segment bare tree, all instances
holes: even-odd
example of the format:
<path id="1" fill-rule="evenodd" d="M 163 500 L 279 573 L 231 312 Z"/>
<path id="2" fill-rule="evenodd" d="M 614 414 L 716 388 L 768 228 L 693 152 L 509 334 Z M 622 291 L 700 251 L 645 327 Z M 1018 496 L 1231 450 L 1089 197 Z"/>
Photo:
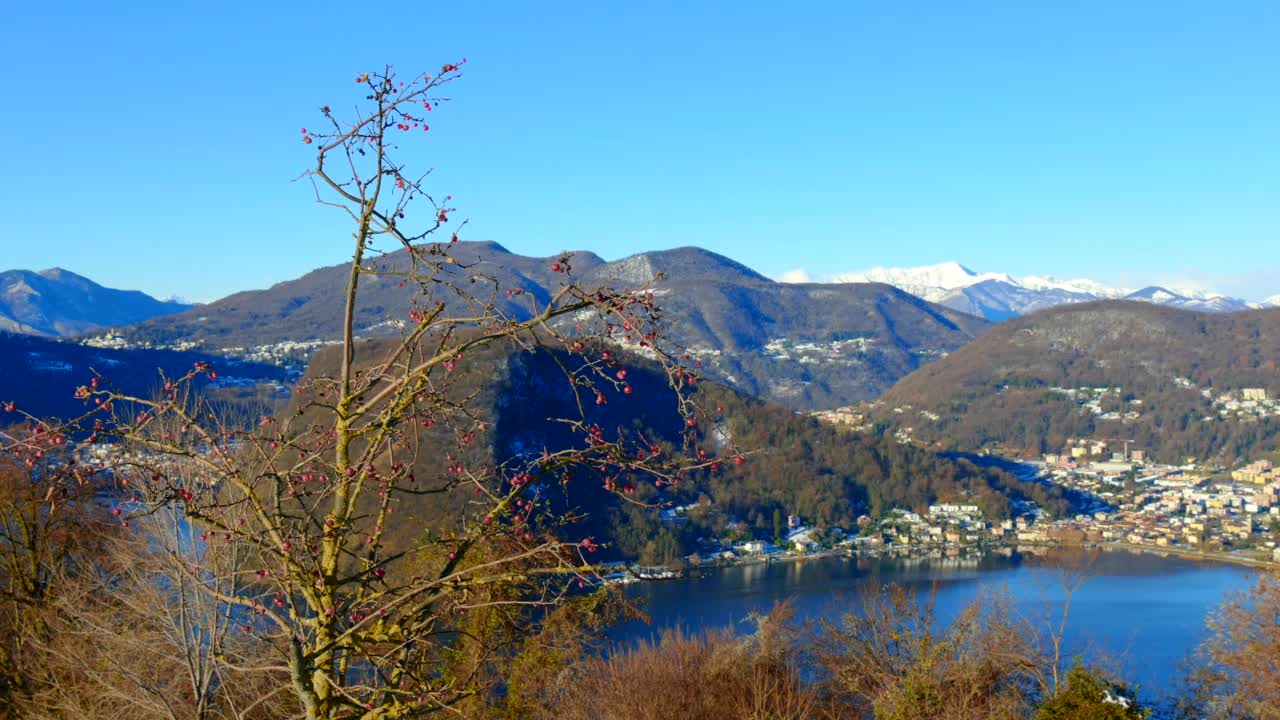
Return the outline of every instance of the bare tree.
<path id="1" fill-rule="evenodd" d="M 1037 689 L 1036 679 L 1046 660 L 1035 647 L 1033 626 L 1016 619 L 1007 595 L 990 591 L 967 605 L 949 625 L 943 625 L 934 610 L 935 591 L 922 601 L 913 592 L 898 585 L 860 592 L 861 605 L 834 621 L 821 621 L 812 642 L 814 663 L 826 689 L 840 704 L 861 715 L 897 719 L 924 718 L 974 719 L 1023 717 L 1032 709 Z"/>
<path id="2" fill-rule="evenodd" d="M 1072 605 L 1077 593 L 1093 575 L 1100 551 L 1068 551 L 1055 554 L 1052 573 L 1045 573 L 1055 582 L 1040 582 L 1040 576 L 1036 576 L 1041 598 L 1041 614 L 1040 621 L 1043 631 L 1035 636 L 1038 641 L 1048 645 L 1044 652 L 1047 657 L 1043 672 L 1038 673 L 1038 681 L 1044 694 L 1055 695 L 1062 687 L 1063 676 L 1072 665 L 1068 661 L 1066 639 Z M 1054 594 L 1060 595 L 1061 609 L 1055 608 Z M 1086 654 L 1082 648 L 1076 655 Z"/>
<path id="3" fill-rule="evenodd" d="M 241 625 L 233 606 L 220 601 L 208 588 L 233 596 L 242 590 L 243 567 L 230 546 L 204 546 L 196 542 L 192 529 L 173 508 L 163 508 L 141 520 L 136 532 L 119 535 L 104 544 L 104 571 L 69 575 L 51 606 L 58 619 L 55 633 L 40 646 L 41 662 L 51 679 L 24 704 L 24 716 L 35 718 L 64 716 L 211 720 L 217 718 L 273 718 L 287 713 L 281 692 L 288 690 L 286 668 L 259 642 L 238 636 Z M 265 671 L 275 666 L 274 677 Z"/>
<path id="4" fill-rule="evenodd" d="M 712 419 L 691 396 L 698 380 L 694 361 L 669 346 L 660 333 L 662 317 L 650 289 L 582 285 L 567 254 L 547 261 L 560 286 L 548 296 L 504 285 L 497 274 L 486 275 L 456 257 L 455 208 L 426 188 L 427 172 L 413 173 L 399 161 L 400 144 L 429 130 L 425 118 L 445 100 L 437 94 L 459 76 L 459 62 L 435 72 L 401 79 L 390 69 L 356 77 L 361 98 L 350 120 L 322 107 L 323 130 L 303 130 L 302 141 L 316 150 L 315 164 L 305 173 L 324 206 L 336 208 L 351 221 L 353 243 L 335 372 L 312 372 L 287 416 L 265 416 L 250 429 L 231 422 L 195 389 L 219 370 L 201 361 L 182 377 L 165 378 L 158 397 L 129 395 L 96 378 L 76 391 L 87 407 L 81 423 L 93 442 L 111 441 L 107 474 L 128 499 L 122 525 L 175 507 L 183 518 L 167 550 L 169 583 L 163 620 L 153 626 L 182 659 L 178 681 L 196 716 L 245 717 L 285 686 L 300 717 L 387 719 L 456 711 L 475 696 L 484 659 L 502 651 L 468 628 L 468 618 L 500 610 L 504 622 L 532 633 L 548 611 L 595 581 L 597 541 L 569 533 L 578 513 L 554 511 L 547 497 L 559 486 L 590 481 L 632 503 L 637 484 L 677 485 L 722 462 L 699 445 Z M 572 416 L 546 419 L 576 436 L 576 442 L 500 458 L 478 452 L 494 422 L 466 365 L 498 352 L 543 353 L 556 361 L 578 409 Z M 672 415 L 680 425 L 663 438 L 635 428 L 606 428 L 592 418 L 597 405 L 628 401 L 639 366 L 668 386 Z M 361 291 L 367 282 L 391 280 L 416 293 L 396 339 L 365 343 L 358 335 Z M 430 502 L 457 512 L 448 526 L 396 534 L 397 511 Z M 235 684 L 262 688 L 262 698 L 235 698 L 219 690 Z M 270 652 L 229 653 L 230 632 Z M 426 222 L 411 230 L 412 210 L 426 208 Z M 460 663 L 460 647 L 474 656 Z"/>
<path id="5" fill-rule="evenodd" d="M 1231 597 L 1208 620 L 1209 636 L 1199 650 L 1198 666 L 1191 679 L 1193 697 L 1187 698 L 1187 716 L 1251 720 L 1280 720 L 1280 574 L 1269 572 L 1259 575 L 1252 587 Z"/>
<path id="6" fill-rule="evenodd" d="M 39 661 L 39 650 L 52 637 L 57 616 L 51 607 L 61 591 L 61 583 L 71 569 L 91 570 L 112 527 L 110 516 L 98 509 L 94 501 L 94 482 L 91 470 L 77 460 L 67 436 L 61 429 L 26 418 L 0 432 L 0 586 L 0 713 L 15 713 L 22 702 L 49 680 Z"/>

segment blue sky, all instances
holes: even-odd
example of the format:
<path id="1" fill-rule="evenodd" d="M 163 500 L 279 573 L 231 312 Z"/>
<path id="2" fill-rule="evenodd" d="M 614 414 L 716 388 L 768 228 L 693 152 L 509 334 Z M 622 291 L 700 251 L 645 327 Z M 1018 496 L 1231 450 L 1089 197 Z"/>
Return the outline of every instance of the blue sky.
<path id="1" fill-rule="evenodd" d="M 1089 277 L 1131 285 L 1160 282 L 1211 286 L 1254 299 L 1280 292 L 1280 6 L 1273 2 L 715 3 L 11 3 L 0 33 L 6 84 L 0 104 L 0 133 L 9 140 L 0 180 L 0 266 L 38 269 L 59 264 L 110 285 L 203 299 L 270 284 L 343 259 L 350 229 L 293 180 L 312 158 L 297 136 L 322 104 L 351 107 L 356 72 L 391 63 L 406 71 L 432 70 L 463 55 L 470 61 L 421 151 L 439 191 L 452 193 L 474 239 L 492 239 L 526 255 L 587 248 L 609 258 L 661 247 L 700 244 L 772 275 L 800 267 L 818 273 L 958 260 L 976 270 Z"/>

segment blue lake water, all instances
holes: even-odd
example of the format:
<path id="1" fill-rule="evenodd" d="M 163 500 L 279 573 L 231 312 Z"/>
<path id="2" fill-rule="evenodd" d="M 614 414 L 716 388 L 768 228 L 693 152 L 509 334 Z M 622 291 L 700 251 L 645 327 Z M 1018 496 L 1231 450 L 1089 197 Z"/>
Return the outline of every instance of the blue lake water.
<path id="1" fill-rule="evenodd" d="M 1015 553 L 1009 556 L 993 554 L 964 558 L 830 558 L 741 566 L 712 570 L 703 577 L 633 584 L 626 591 L 651 616 L 651 624 L 632 622 L 615 629 L 614 637 L 625 642 L 655 636 L 664 629 L 676 627 L 694 630 L 732 626 L 742 632 L 751 629 L 745 621 L 752 613 L 768 612 L 777 602 L 790 601 L 798 620 L 835 617 L 858 607 L 856 594 L 891 582 L 906 585 L 924 596 L 937 584 L 936 607 L 940 619 L 946 620 L 986 589 L 1008 591 L 1018 612 L 1042 624 L 1047 607 L 1059 616 L 1063 600 L 1063 567 L 1077 562 Z M 1066 637 L 1071 652 L 1102 653 L 1121 663 L 1126 678 L 1137 684 L 1145 697 L 1153 698 L 1174 687 L 1182 664 L 1205 636 L 1205 616 L 1221 604 L 1227 594 L 1246 588 L 1256 572 L 1247 568 L 1132 552 L 1103 552 L 1090 565 L 1082 585 L 1073 593 Z"/>

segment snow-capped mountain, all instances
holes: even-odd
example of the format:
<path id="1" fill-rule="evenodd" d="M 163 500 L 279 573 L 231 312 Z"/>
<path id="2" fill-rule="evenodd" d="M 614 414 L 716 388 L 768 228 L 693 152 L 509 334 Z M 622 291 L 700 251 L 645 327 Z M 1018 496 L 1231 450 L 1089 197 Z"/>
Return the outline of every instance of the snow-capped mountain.
<path id="1" fill-rule="evenodd" d="M 975 273 L 957 262 L 948 262 L 939 264 L 914 268 L 877 268 L 863 272 L 839 274 L 831 277 L 828 282 L 875 282 L 889 284 L 928 300 L 945 297 L 948 292 L 988 281 L 1011 283 L 1016 282 L 1008 275 L 997 273 Z"/>
<path id="2" fill-rule="evenodd" d="M 1267 298 L 1257 303 L 1255 307 L 1264 308 L 1280 307 L 1280 294 L 1278 294 Z"/>
<path id="3" fill-rule="evenodd" d="M 1242 300 L 1207 291 L 1175 289 L 1153 286 L 1137 290 L 1113 287 L 1088 279 L 1061 280 L 1045 276 L 1031 276 L 1016 278 L 1004 273 L 977 273 L 955 261 L 913 268 L 875 268 L 864 272 L 844 273 L 816 278 L 802 271 L 788 272 L 779 278 L 785 282 L 875 282 L 889 284 L 929 301 L 996 321 L 1063 304 L 1108 299 L 1130 299 L 1200 311 L 1226 312 L 1264 306 L 1280 306 L 1280 295 L 1253 306 Z"/>

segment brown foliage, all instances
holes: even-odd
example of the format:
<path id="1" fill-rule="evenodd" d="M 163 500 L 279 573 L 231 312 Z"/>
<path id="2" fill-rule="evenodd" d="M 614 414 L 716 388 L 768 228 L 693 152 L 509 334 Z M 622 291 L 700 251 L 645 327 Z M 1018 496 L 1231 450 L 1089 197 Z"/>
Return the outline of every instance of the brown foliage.
<path id="1" fill-rule="evenodd" d="M 39 689 L 21 703 L 24 717 L 52 719 L 70 717 L 128 719 L 173 718 L 255 720 L 291 716 L 297 709 L 287 692 L 287 672 L 268 646 L 238 632 L 240 624 L 228 608 L 199 584 L 196 576 L 235 577 L 237 561 L 222 551 L 199 549 L 191 540 L 190 530 L 170 510 L 139 521 L 139 532 L 118 536 L 102 546 L 101 571 L 68 576 L 50 606 L 54 619 L 52 631 L 38 647 L 38 665 L 44 677 Z M 233 583 L 221 582 L 215 586 L 232 593 L 238 589 Z"/>
<path id="2" fill-rule="evenodd" d="M 862 594 L 863 606 L 845 615 L 839 622 L 822 622 L 814 642 L 816 660 L 828 691 L 845 705 L 876 717 L 897 720 L 969 720 L 1024 717 L 1029 710 L 1046 661 L 1033 644 L 1034 630 L 1013 617 L 1007 597 L 992 593 L 971 602 L 949 626 L 940 627 L 931 599 L 923 603 L 903 587 L 893 586 Z"/>
<path id="3" fill-rule="evenodd" d="M 1201 649 L 1202 669 L 1192 678 L 1197 685 L 1199 711 L 1224 719 L 1280 720 L 1280 574 L 1273 572 L 1259 576 L 1251 588 L 1230 598 L 1208 621 L 1210 636 Z"/>
<path id="4" fill-rule="evenodd" d="M 744 639 L 725 631 L 690 636 L 678 630 L 665 632 L 658 642 L 647 642 L 605 658 L 588 659 L 572 670 L 572 680 L 554 700 L 532 716 L 568 720 L 664 720 L 668 718 L 687 718 L 691 720 L 801 720 L 818 716 L 819 700 L 816 691 L 802 682 L 796 662 L 796 647 L 785 626 L 790 613 L 783 607 L 760 621 L 757 633 Z"/>
<path id="5" fill-rule="evenodd" d="M 34 659 L 43 643 L 53 636 L 57 615 L 51 608 L 69 571 L 90 571 L 95 566 L 106 538 L 111 534 L 105 513 L 95 505 L 93 484 L 70 459 L 63 435 L 38 426 L 19 425 L 0 433 L 11 449 L 9 456 L 0 460 L 0 714 L 15 712 L 16 703 L 41 687 L 40 666 Z"/>

